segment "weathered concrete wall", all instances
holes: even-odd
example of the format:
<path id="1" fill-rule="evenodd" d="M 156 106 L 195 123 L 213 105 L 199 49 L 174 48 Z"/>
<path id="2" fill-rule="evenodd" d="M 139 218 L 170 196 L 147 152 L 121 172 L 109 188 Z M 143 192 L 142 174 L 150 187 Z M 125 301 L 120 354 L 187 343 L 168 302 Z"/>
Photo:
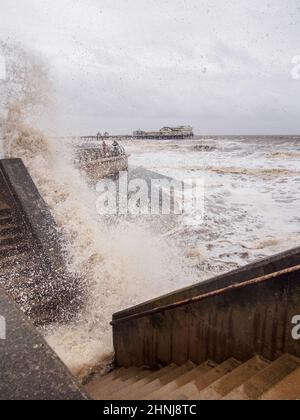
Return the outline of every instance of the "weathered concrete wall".
<path id="1" fill-rule="evenodd" d="M 267 272 L 272 272 L 287 265 L 292 266 L 299 262 L 299 249 L 284 254 L 246 268 L 212 280 L 201 287 L 185 289 L 152 302 L 114 316 L 113 332 L 116 355 L 116 362 L 118 366 L 166 365 L 172 362 L 181 364 L 190 359 L 197 364 L 209 359 L 220 363 L 233 356 L 244 362 L 257 353 L 271 360 L 275 359 L 285 351 L 300 357 L 300 341 L 292 340 L 292 318 L 296 315 L 300 315 L 300 271 L 282 273 L 257 284 L 249 284 L 245 282 Z M 205 295 L 202 300 L 176 306 L 175 303 L 201 295 Z M 156 307 L 157 313 L 143 313 Z M 175 307 L 163 308 L 163 306 L 173 303 Z M 126 316 L 138 316 L 126 320 Z M 230 285 L 238 284 L 238 288 L 234 288 Z M 215 291 L 211 296 L 206 294 Z M 228 288 L 224 292 L 223 287 Z"/>
<path id="2" fill-rule="evenodd" d="M 118 156 L 102 159 L 98 159 L 86 161 L 81 161 L 80 165 L 80 169 L 86 174 L 90 182 L 95 183 L 103 179 L 116 176 L 120 172 L 128 170 L 128 155 L 121 155 L 123 156 Z"/>
<path id="3" fill-rule="evenodd" d="M 0 316 L 5 319 L 6 327 L 6 339 L 0 338 L 0 400 L 86 400 L 88 397 L 72 375 L 56 355 L 50 348 L 42 337 L 26 319 L 16 306 L 0 288 Z"/>
<path id="4" fill-rule="evenodd" d="M 227 287 L 233 284 L 247 281 L 247 280 L 262 276 L 300 264 L 300 246 L 275 255 L 271 257 L 264 258 L 240 268 L 188 287 L 177 290 L 169 294 L 161 296 L 157 298 L 128 309 L 118 312 L 113 315 L 114 320 L 138 313 L 164 305 L 203 294 L 218 289 Z"/>

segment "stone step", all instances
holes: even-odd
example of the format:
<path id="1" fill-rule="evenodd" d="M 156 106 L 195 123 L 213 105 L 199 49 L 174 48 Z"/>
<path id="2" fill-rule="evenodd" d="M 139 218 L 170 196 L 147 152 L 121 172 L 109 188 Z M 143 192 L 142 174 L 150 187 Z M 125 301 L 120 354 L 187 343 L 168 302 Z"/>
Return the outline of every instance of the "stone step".
<path id="1" fill-rule="evenodd" d="M 121 390 L 137 382 L 142 379 L 146 378 L 148 376 L 153 373 L 153 370 L 147 369 L 135 369 L 137 370 L 132 370 L 130 374 L 123 377 L 115 380 L 111 382 L 108 386 L 104 387 L 100 387 L 103 389 L 99 389 L 98 392 L 99 398 L 101 395 L 101 399 L 110 399 L 111 395 L 116 393 Z"/>
<path id="2" fill-rule="evenodd" d="M 166 374 L 173 371 L 177 369 L 179 367 L 175 364 L 172 364 L 168 366 L 161 369 L 150 374 L 144 378 L 131 385 L 128 386 L 122 390 L 113 394 L 112 395 L 112 399 L 120 400 L 125 399 L 130 396 L 132 399 L 136 399 L 134 397 L 137 392 L 141 389 L 142 389 L 150 383 L 160 378 Z"/>
<path id="3" fill-rule="evenodd" d="M 3 235 L 2 231 L 1 233 L 0 231 L 0 249 L 8 245 L 17 245 L 23 242 L 24 242 L 24 236 L 20 234 L 9 234 Z"/>
<path id="4" fill-rule="evenodd" d="M 181 366 L 178 367 L 172 371 L 153 381 L 144 387 L 139 390 L 138 391 L 134 396 L 134 399 L 143 399 L 147 397 L 147 395 L 148 395 L 158 390 L 163 386 L 173 381 L 177 378 L 178 378 L 187 372 L 192 370 L 195 368 L 195 364 L 189 361 L 185 364 Z"/>
<path id="5" fill-rule="evenodd" d="M 231 358 L 218 366 L 211 371 L 204 375 L 203 375 L 194 381 L 187 384 L 181 387 L 175 391 L 171 394 L 172 399 L 177 400 L 192 400 L 198 398 L 201 391 L 210 385 L 234 370 L 242 364 L 234 358 Z"/>
<path id="6" fill-rule="evenodd" d="M 218 380 L 200 392 L 198 399 L 201 400 L 219 400 L 231 392 L 232 390 L 241 385 L 257 374 L 259 372 L 266 368 L 270 363 L 258 356 L 256 356 L 250 360 Z"/>
<path id="7" fill-rule="evenodd" d="M 85 386 L 85 387 L 89 393 L 92 393 L 97 390 L 97 387 L 104 385 L 109 382 L 121 376 L 126 373 L 127 369 L 123 367 L 122 367 L 118 369 L 115 369 L 107 374 L 103 375 L 98 374 L 92 377 L 92 378 Z"/>
<path id="8" fill-rule="evenodd" d="M 16 235 L 23 234 L 23 230 L 19 227 L 13 224 L 9 225 L 1 225 L 0 228 L 0 235 L 1 237 L 11 235 Z"/>
<path id="9" fill-rule="evenodd" d="M 183 374 L 177 378 L 173 381 L 160 388 L 159 390 L 154 392 L 147 396 L 146 400 L 168 400 L 171 393 L 179 388 L 192 381 L 196 379 L 202 375 L 207 373 L 213 369 L 217 366 L 214 362 L 208 361 Z"/>
<path id="10" fill-rule="evenodd" d="M 18 244 L 2 246 L 0 248 L 0 259 L 6 258 L 7 257 L 19 255 L 30 250 L 29 245 L 26 243 L 22 243 Z"/>
<path id="11" fill-rule="evenodd" d="M 124 380 L 120 381 L 120 380 L 114 382 L 114 393 L 115 393 L 122 389 L 136 383 L 137 382 L 148 377 L 154 373 L 154 372 L 158 372 L 158 369 L 154 369 L 142 368 L 135 373 L 129 377 Z"/>
<path id="12" fill-rule="evenodd" d="M 136 368 L 120 368 L 114 370 L 108 374 L 103 376 L 98 375 L 91 380 L 86 386 L 87 391 L 92 395 L 94 399 L 103 399 L 102 396 L 106 391 L 108 387 L 109 387 L 116 381 L 121 379 L 125 381 L 132 375 L 133 369 L 136 373 Z"/>
<path id="13" fill-rule="evenodd" d="M 0 215 L 0 226 L 4 225 L 13 224 L 15 223 L 13 216 L 9 215 L 5 216 L 3 216 L 1 217 Z"/>
<path id="14" fill-rule="evenodd" d="M 261 400 L 300 400 L 300 367 L 293 372 L 287 376 L 281 381 L 275 385 L 268 391 L 262 395 Z"/>
<path id="15" fill-rule="evenodd" d="M 13 210 L 9 207 L 5 205 L 5 206 L 0 208 L 0 218 L 7 217 L 7 216 L 11 216 L 13 214 Z"/>
<path id="16" fill-rule="evenodd" d="M 229 400 L 255 400 L 259 399 L 259 398 L 287 376 L 300 367 L 300 359 L 288 354 L 285 354 L 266 368 L 242 385 L 238 387 L 228 394 L 224 399 Z"/>
<path id="17" fill-rule="evenodd" d="M 289 354 L 285 354 L 273 363 L 257 355 L 243 364 L 233 358 L 217 366 L 214 362 L 208 361 L 198 366 L 190 361 L 180 367 L 174 364 L 154 371 L 146 367 L 138 368 L 134 367 L 117 369 L 104 376 L 96 376 L 84 387 L 93 399 L 100 400 L 219 400 L 300 400 L 300 359 Z M 30 286 L 26 292 L 30 292 Z"/>

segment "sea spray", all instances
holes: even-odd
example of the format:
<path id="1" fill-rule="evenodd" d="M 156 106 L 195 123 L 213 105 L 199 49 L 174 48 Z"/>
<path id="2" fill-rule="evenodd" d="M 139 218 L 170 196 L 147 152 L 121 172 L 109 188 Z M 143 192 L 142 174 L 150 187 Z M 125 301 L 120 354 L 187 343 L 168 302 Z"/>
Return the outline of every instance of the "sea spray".
<path id="1" fill-rule="evenodd" d="M 82 285 L 86 291 L 86 301 L 82 310 L 72 323 L 53 324 L 42 331 L 51 346 L 74 373 L 79 373 L 99 363 L 105 356 L 113 351 L 111 328 L 109 323 L 114 312 L 164 293 L 191 282 L 194 274 L 185 263 L 180 251 L 158 235 L 154 235 L 148 228 L 137 220 L 133 223 L 126 221 L 110 224 L 99 217 L 96 211 L 96 192 L 90 188 L 72 163 L 72 152 L 62 140 L 47 137 L 39 130 L 32 128 L 32 112 L 41 106 L 48 94 L 41 94 L 46 85 L 44 78 L 44 69 L 40 71 L 35 57 L 34 66 L 30 64 L 29 55 L 18 48 L 5 48 L 6 53 L 12 61 L 12 74 L 6 82 L 7 95 L 5 104 L 6 112 L 2 114 L 1 126 L 3 135 L 5 152 L 11 156 L 22 158 L 39 190 L 49 206 L 61 232 L 65 240 L 69 269 L 81 278 Z M 20 78 L 18 71 L 23 73 Z"/>
<path id="2" fill-rule="evenodd" d="M 0 82 L 0 118 L 1 136 L 4 143 L 1 145 L 4 152 L 9 155 L 13 153 L 17 154 L 24 153 L 30 158 L 38 153 L 45 153 L 47 149 L 46 141 L 42 133 L 37 129 L 38 123 L 42 115 L 46 105 L 50 108 L 51 101 L 50 98 L 51 85 L 49 81 L 47 69 L 44 62 L 41 58 L 31 51 L 26 51 L 19 45 L 0 41 L 0 54 L 5 64 L 5 76 Z M 26 136 L 28 140 L 26 150 L 21 144 L 19 148 L 18 143 L 23 143 Z"/>
<path id="3" fill-rule="evenodd" d="M 181 284 L 185 285 L 194 278 L 184 265 L 183 258 L 177 248 L 170 245 L 159 236 L 153 235 L 145 226 L 124 221 L 116 224 L 106 224 L 96 213 L 96 193 L 89 188 L 78 172 L 60 155 L 59 161 L 48 162 L 41 156 L 36 156 L 29 162 L 30 172 L 49 205 L 65 239 L 69 257 L 69 267 L 75 274 L 80 276 L 86 287 L 88 299 L 86 306 L 73 324 L 49 327 L 46 335 L 49 342 L 61 357 L 74 372 L 87 368 L 99 362 L 103 356 L 112 351 L 112 335 L 109 323 L 114 312 L 175 289 Z"/>

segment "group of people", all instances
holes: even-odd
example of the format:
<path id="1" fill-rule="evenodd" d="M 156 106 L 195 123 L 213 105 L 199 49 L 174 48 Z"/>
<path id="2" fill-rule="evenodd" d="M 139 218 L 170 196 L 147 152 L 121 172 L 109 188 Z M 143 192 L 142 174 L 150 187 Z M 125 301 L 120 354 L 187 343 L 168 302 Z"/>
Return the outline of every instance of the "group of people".
<path id="1" fill-rule="evenodd" d="M 102 140 L 102 145 L 101 145 L 104 156 L 112 154 L 115 156 L 116 156 L 122 153 L 122 149 L 117 141 L 115 139 L 112 145 L 112 147 L 109 147 L 104 138 Z"/>
<path id="2" fill-rule="evenodd" d="M 115 139 L 111 146 L 108 145 L 105 139 L 106 138 L 102 136 L 100 132 L 99 134 L 98 132 L 97 137 L 99 141 L 102 137 L 102 142 L 101 146 L 102 150 L 104 156 L 108 156 L 112 155 L 115 156 L 119 155 L 123 153 L 123 150 L 119 143 Z"/>

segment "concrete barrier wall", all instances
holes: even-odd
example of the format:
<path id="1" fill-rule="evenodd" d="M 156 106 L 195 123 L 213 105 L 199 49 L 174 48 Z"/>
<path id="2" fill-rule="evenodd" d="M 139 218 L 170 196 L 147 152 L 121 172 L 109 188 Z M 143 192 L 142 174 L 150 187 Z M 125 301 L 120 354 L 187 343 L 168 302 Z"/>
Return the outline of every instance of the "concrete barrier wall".
<path id="1" fill-rule="evenodd" d="M 273 361 L 285 351 L 300 357 L 300 342 L 292 339 L 292 318 L 296 315 L 300 315 L 300 267 L 291 272 L 282 271 L 264 281 L 255 284 L 245 281 L 255 278 L 259 272 L 262 276 L 266 271 L 272 272 L 280 267 L 295 265 L 299 261 L 298 254 L 299 250 L 294 250 L 262 262 L 207 282 L 197 296 L 195 291 L 201 289 L 199 285 L 193 288 L 185 289 L 140 306 L 113 317 L 113 332 L 117 366 L 167 365 L 172 362 L 180 364 L 190 360 L 196 363 L 201 363 L 208 359 L 220 363 L 231 357 L 246 361 L 257 353 Z M 193 299 L 186 304 L 184 300 L 193 295 Z M 198 301 L 192 301 L 202 295 L 203 299 Z"/>
<path id="2" fill-rule="evenodd" d="M 84 171 L 87 176 L 89 181 L 95 183 L 105 178 L 113 177 L 119 174 L 119 172 L 128 171 L 128 155 L 121 155 L 123 156 L 118 156 L 102 159 L 98 159 L 86 161 L 81 161 L 79 166 L 82 171 Z"/>
<path id="3" fill-rule="evenodd" d="M 50 348 L 45 341 L 37 331 L 28 321 L 16 306 L 0 288 L 0 315 L 3 320 L 2 328 L 5 327 L 5 332 L 0 339 L 0 400 L 86 400 L 89 398 L 76 380 L 57 356 Z"/>
<path id="4" fill-rule="evenodd" d="M 227 273 L 220 275 L 199 283 L 156 298 L 128 309 L 118 312 L 113 315 L 113 320 L 117 320 L 138 313 L 164 305 L 172 303 L 181 300 L 191 298 L 200 294 L 207 293 L 219 289 L 227 287 L 233 284 L 247 281 L 247 280 L 262 276 L 300 264 L 300 246 L 275 255 L 271 257 L 264 258 L 253 263 L 245 265 L 245 266 Z"/>

